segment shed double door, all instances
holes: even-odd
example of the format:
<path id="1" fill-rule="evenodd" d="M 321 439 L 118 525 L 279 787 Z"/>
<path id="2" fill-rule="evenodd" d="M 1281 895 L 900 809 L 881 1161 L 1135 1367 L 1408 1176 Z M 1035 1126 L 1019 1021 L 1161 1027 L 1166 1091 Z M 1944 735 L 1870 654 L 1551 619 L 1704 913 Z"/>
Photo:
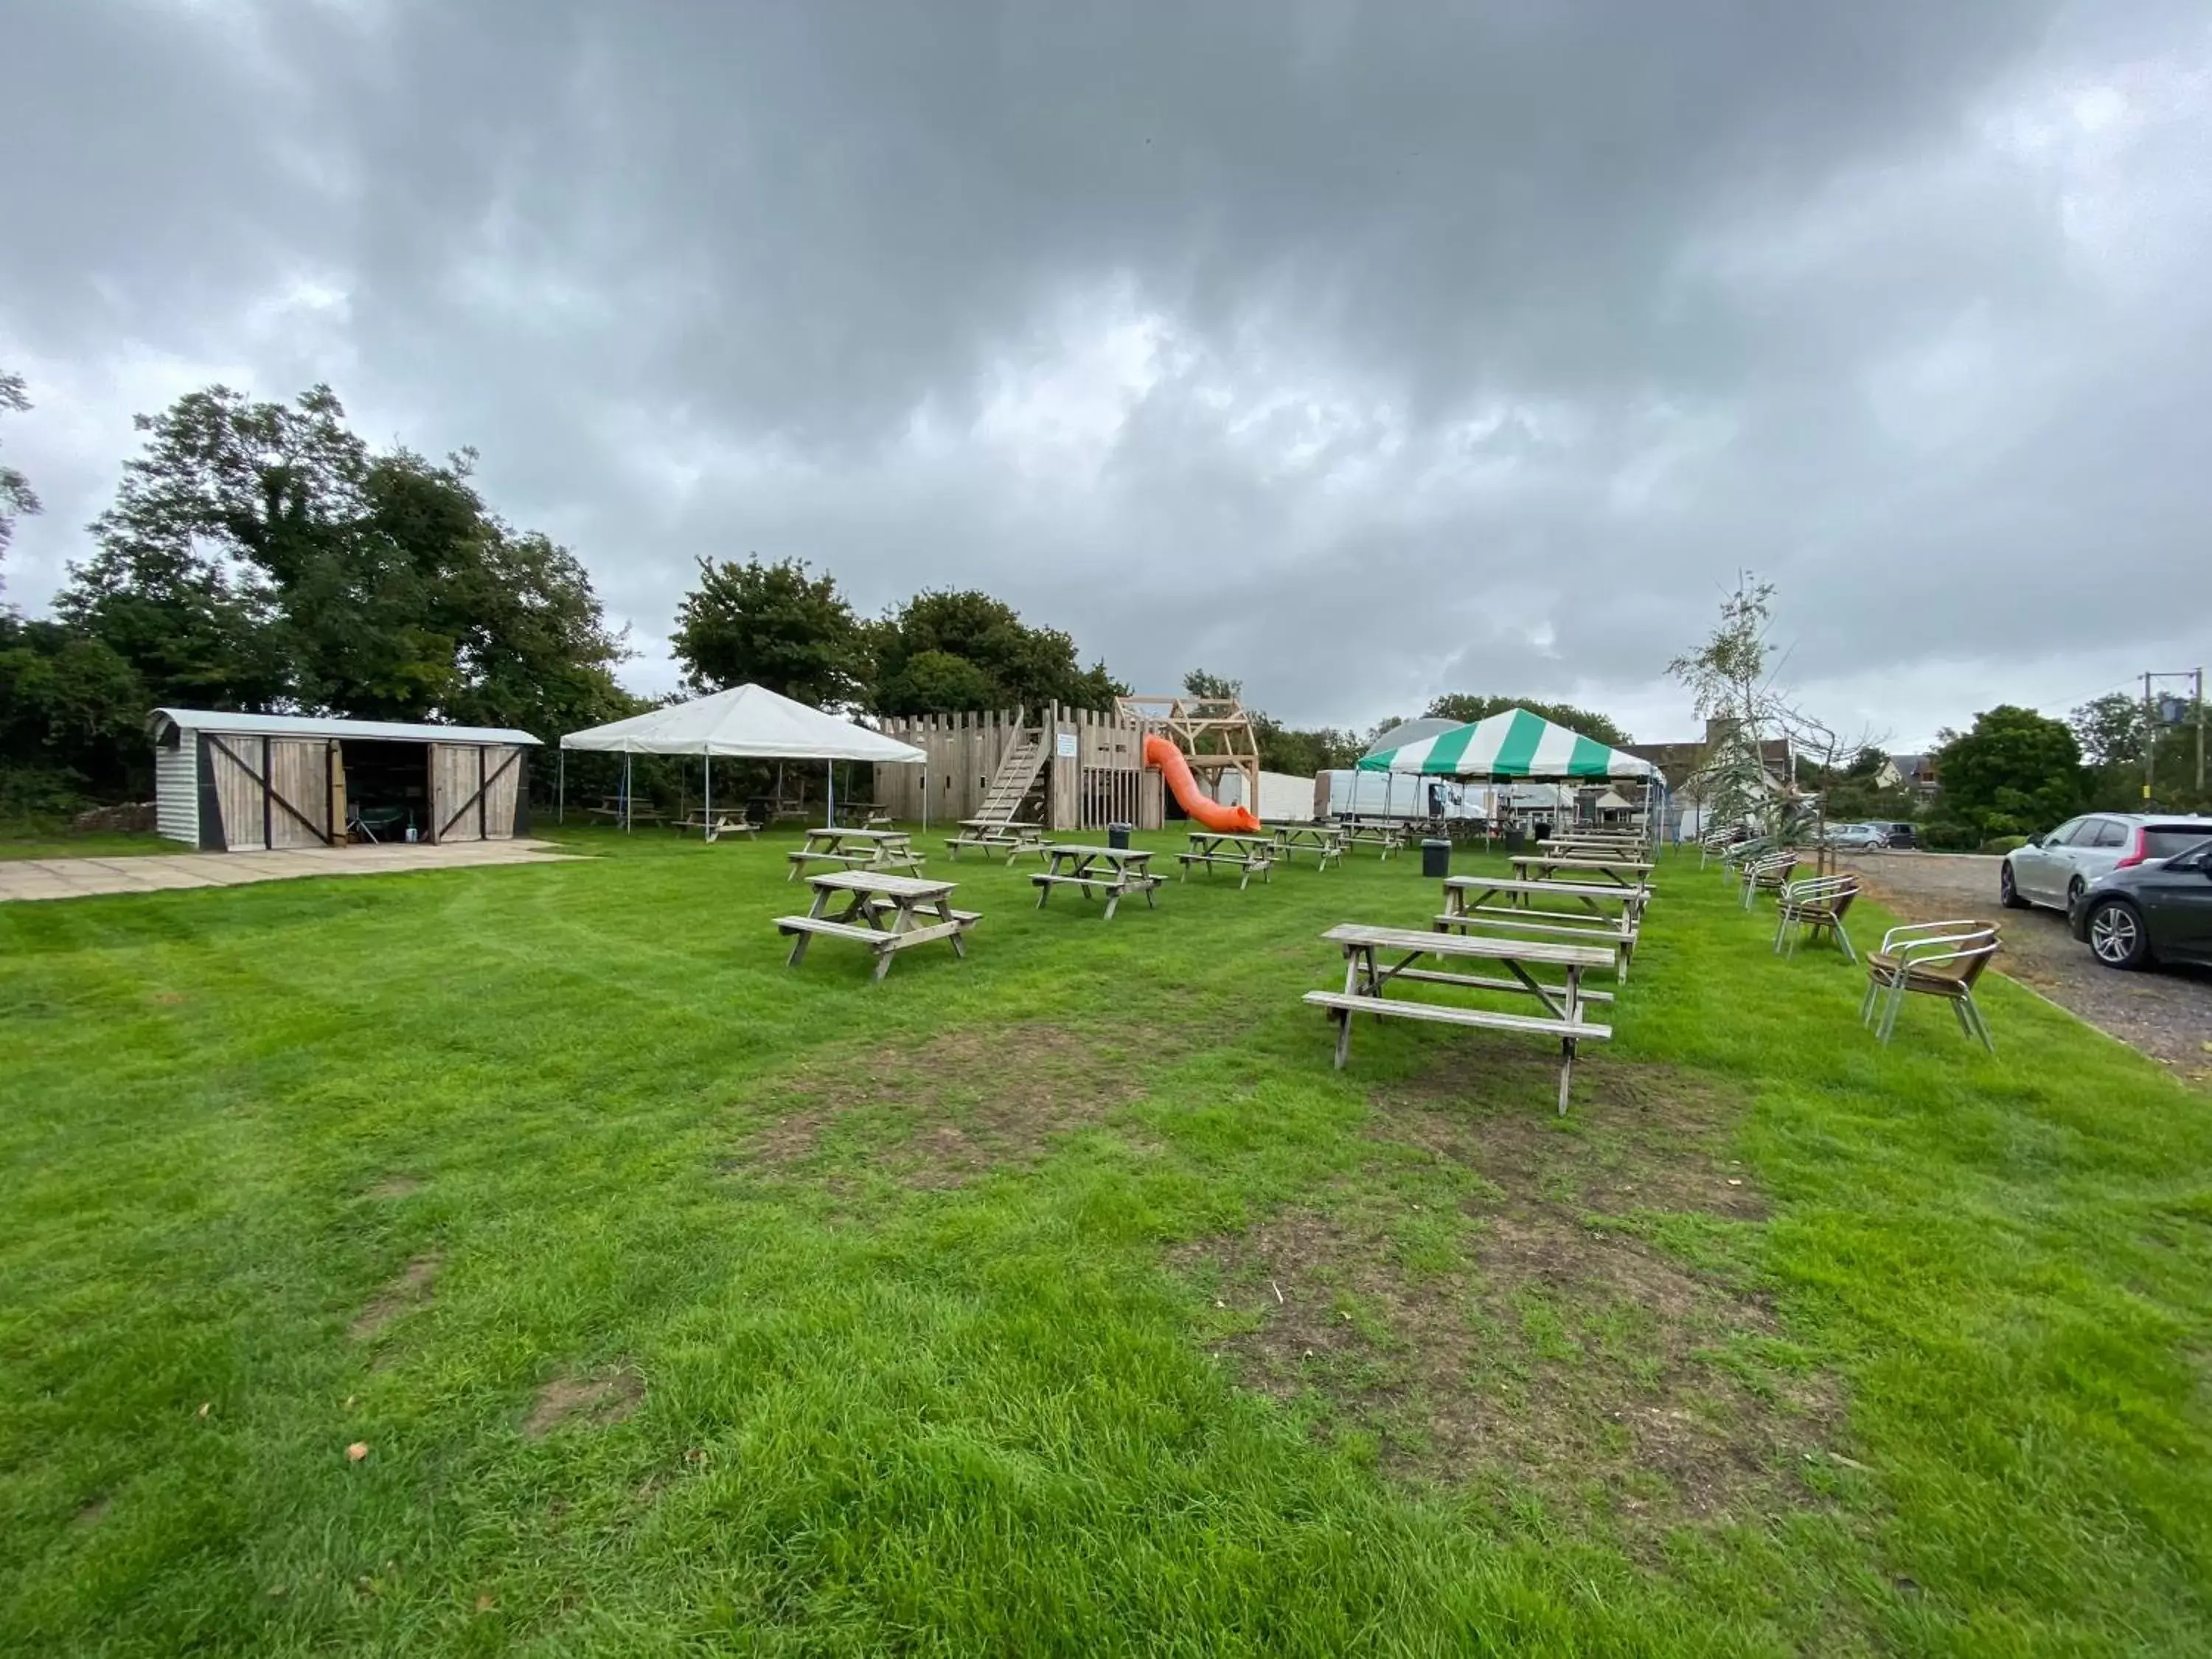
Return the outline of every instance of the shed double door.
<path id="1" fill-rule="evenodd" d="M 516 832 L 524 771 L 523 750 L 517 745 L 469 745 L 435 744 L 428 745 L 434 840 L 439 842 L 512 839 Z"/>
<path id="2" fill-rule="evenodd" d="M 332 825 L 344 823 L 343 768 L 337 739 L 274 738 L 204 733 L 203 843 L 234 852 L 334 845 Z M 212 806 L 214 823 L 205 823 Z"/>

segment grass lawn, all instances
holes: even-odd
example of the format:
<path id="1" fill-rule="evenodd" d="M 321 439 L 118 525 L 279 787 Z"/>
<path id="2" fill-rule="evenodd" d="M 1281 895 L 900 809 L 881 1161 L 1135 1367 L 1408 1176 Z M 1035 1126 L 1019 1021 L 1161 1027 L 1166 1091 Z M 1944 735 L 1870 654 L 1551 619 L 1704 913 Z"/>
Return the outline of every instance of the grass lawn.
<path id="1" fill-rule="evenodd" d="M 1856 1024 L 1860 976 L 1825 950 L 1783 959 L 1692 854 L 1668 863 L 1611 1043 L 1578 1065 L 1572 1115 L 1557 1121 L 1541 1043 L 1401 1022 L 1359 1026 L 1346 1073 L 1301 991 L 1341 979 L 1319 930 L 1341 919 L 1422 925 L 1437 897 L 1409 860 L 1177 887 L 1105 924 L 1064 892 L 1037 913 L 1023 872 L 963 862 L 958 902 L 984 911 L 966 963 L 926 945 L 872 988 L 865 954 L 824 939 L 793 974 L 769 919 L 796 905 L 777 837 L 751 847 L 578 834 L 598 861 L 0 907 L 0 1653 L 564 1653 L 2188 1654 L 2212 1631 L 2212 1132 L 2204 1099 L 2025 991 L 1985 981 L 1996 1060 L 1917 1003 L 1886 1051 Z"/>
<path id="2" fill-rule="evenodd" d="M 49 832 L 27 830 L 9 830 L 0 827 L 0 860 L 35 859 L 106 858 L 133 855 L 185 854 L 193 849 L 153 834 Z"/>

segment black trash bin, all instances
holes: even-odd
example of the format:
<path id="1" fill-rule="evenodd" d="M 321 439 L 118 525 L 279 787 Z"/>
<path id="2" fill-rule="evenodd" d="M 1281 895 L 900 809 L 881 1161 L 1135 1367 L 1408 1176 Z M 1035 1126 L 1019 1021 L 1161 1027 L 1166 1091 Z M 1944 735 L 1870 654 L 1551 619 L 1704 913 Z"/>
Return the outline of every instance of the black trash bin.
<path id="1" fill-rule="evenodd" d="M 1506 829 L 1504 835 L 1504 847 L 1508 853 L 1519 853 L 1524 850 L 1527 843 L 1526 831 L 1519 826 L 1512 826 Z"/>
<path id="2" fill-rule="evenodd" d="M 1451 842 L 1448 839 L 1427 838 L 1421 842 L 1423 877 L 1431 878 L 1442 878 L 1449 876 L 1451 848 Z"/>
<path id="3" fill-rule="evenodd" d="M 1114 823 L 1108 825 L 1108 846 L 1117 850 L 1127 850 L 1130 846 L 1131 825 L 1126 823 Z"/>

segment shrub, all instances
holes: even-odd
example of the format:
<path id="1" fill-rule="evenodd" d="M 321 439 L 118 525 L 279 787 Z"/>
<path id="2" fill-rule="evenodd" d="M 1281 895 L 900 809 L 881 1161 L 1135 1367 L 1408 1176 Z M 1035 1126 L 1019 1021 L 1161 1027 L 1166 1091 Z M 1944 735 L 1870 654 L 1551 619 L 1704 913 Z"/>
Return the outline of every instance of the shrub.
<path id="1" fill-rule="evenodd" d="M 1973 826 L 1954 818 L 1936 818 L 1927 821 L 1919 826 L 1918 837 L 1927 847 L 1940 850 L 1961 851 L 1971 850 L 1979 846 L 1984 838 L 1982 833 Z"/>

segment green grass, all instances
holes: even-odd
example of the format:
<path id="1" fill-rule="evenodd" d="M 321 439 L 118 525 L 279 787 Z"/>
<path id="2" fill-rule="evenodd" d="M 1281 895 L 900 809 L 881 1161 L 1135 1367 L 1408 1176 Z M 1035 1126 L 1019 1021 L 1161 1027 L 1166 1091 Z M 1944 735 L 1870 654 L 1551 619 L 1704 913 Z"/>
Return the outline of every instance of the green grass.
<path id="1" fill-rule="evenodd" d="M 37 859 L 96 858 L 187 853 L 192 849 L 152 834 L 58 832 L 21 829 L 11 830 L 0 825 L 0 860 Z"/>
<path id="2" fill-rule="evenodd" d="M 925 946 L 871 988 L 863 954 L 823 939 L 793 974 L 769 921 L 793 903 L 777 838 L 752 848 L 576 834 L 596 861 L 0 906 L 0 1653 L 2196 1653 L 2212 1628 L 2212 1135 L 2203 1097 L 2009 983 L 1988 989 L 1996 1060 L 1920 1006 L 1884 1050 L 1856 1025 L 1859 977 L 1825 951 L 1781 960 L 1692 855 L 1668 863 L 1608 1052 L 1580 1068 L 1573 1115 L 1557 1124 L 1540 1044 L 1404 1024 L 1359 1026 L 1347 1073 L 1299 992 L 1340 975 L 1318 931 L 1346 918 L 1421 924 L 1435 896 L 1407 861 L 1282 872 L 1266 890 L 1195 881 L 1103 925 L 1063 894 L 1036 913 L 1023 872 L 963 863 L 959 902 L 985 912 L 965 964 Z M 590 1390 L 546 1433 L 529 1424 L 557 1380 Z M 1686 1464 L 1645 1455 L 1658 1420 L 1678 1425 Z"/>

